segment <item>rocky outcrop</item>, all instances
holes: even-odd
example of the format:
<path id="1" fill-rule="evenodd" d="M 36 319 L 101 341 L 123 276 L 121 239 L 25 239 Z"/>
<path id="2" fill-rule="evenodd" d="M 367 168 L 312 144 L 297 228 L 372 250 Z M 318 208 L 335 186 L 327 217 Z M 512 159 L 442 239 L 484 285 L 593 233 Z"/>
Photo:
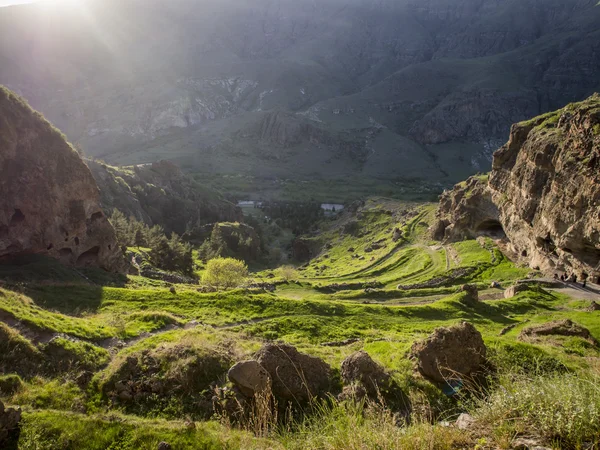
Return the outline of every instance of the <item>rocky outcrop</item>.
<path id="1" fill-rule="evenodd" d="M 452 190 L 446 191 L 442 194 L 434 223 L 431 228 L 431 233 L 435 240 L 454 241 L 474 238 L 482 234 L 502 234 L 502 229 L 499 220 L 499 214 L 498 209 L 492 200 L 491 192 L 487 184 L 487 176 L 474 176 L 463 182 L 456 185 Z"/>
<path id="2" fill-rule="evenodd" d="M 549 272 L 568 269 L 595 275 L 600 268 L 600 96 L 596 95 L 583 102 L 572 104 L 561 110 L 513 126 L 509 142 L 495 153 L 490 183 L 494 202 L 499 206 L 500 220 L 516 254 L 533 267 Z"/>
<path id="3" fill-rule="evenodd" d="M 267 344 L 259 350 L 256 356 L 258 362 L 269 374 L 272 380 L 272 389 L 274 397 L 278 400 L 283 402 L 304 403 L 314 398 L 325 394 L 329 390 L 331 383 L 331 367 L 321 359 L 301 353 L 293 346 L 286 344 Z"/>
<path id="4" fill-rule="evenodd" d="M 473 237 L 482 232 L 508 238 L 507 252 L 514 258 L 548 274 L 564 271 L 577 273 L 580 279 L 590 276 L 595 280 L 600 274 L 600 96 L 596 94 L 584 102 L 571 104 L 563 109 L 514 125 L 508 142 L 494 154 L 493 167 L 487 185 L 483 179 L 472 178 L 442 195 L 432 234 L 437 239 L 454 240 Z"/>
<path id="5" fill-rule="evenodd" d="M 71 265 L 100 267 L 112 271 L 119 271 L 125 268 L 123 255 L 117 243 L 114 231 L 100 207 L 98 188 L 90 171 L 76 151 L 66 142 L 65 137 L 39 114 L 35 112 L 20 98 L 4 88 L 0 88 L 0 193 L 0 257 L 10 257 L 26 253 L 47 254 Z"/>
<path id="6" fill-rule="evenodd" d="M 507 299 L 512 298 L 519 294 L 519 293 L 527 291 L 530 289 L 528 285 L 524 283 L 519 283 L 515 285 L 508 288 L 504 291 L 504 298 Z"/>
<path id="7" fill-rule="evenodd" d="M 436 382 L 445 383 L 449 380 L 459 379 L 475 373 L 482 368 L 486 360 L 486 348 L 480 332 L 471 324 L 467 322 L 451 327 L 439 327 L 424 341 L 416 342 L 411 349 L 411 357 L 416 361 L 419 372 L 425 377 Z"/>
<path id="8" fill-rule="evenodd" d="M 519 340 L 529 341 L 538 339 L 545 336 L 561 336 L 568 337 L 572 336 L 581 338 L 587 341 L 591 344 L 597 346 L 599 345 L 598 341 L 593 337 L 588 329 L 567 319 L 546 323 L 541 325 L 529 327 L 522 330 L 519 336 Z"/>
<path id="9" fill-rule="evenodd" d="M 163 160 L 154 163 L 121 168 L 114 167 L 95 161 L 87 161 L 100 190 L 102 206 L 106 214 L 111 214 L 115 208 L 127 216 L 150 225 L 162 225 L 167 232 L 175 232 L 181 235 L 191 226 L 196 227 L 210 223 L 226 221 L 237 221 L 242 219 L 242 213 L 235 205 L 225 199 L 220 193 L 202 185 L 189 176 L 183 173 L 179 167 L 170 161 Z"/>
<path id="10" fill-rule="evenodd" d="M 17 437 L 19 433 L 19 427 L 21 419 L 21 412 L 20 408 L 6 408 L 0 400 L 0 448 L 8 448 L 9 443 L 18 441 Z"/>

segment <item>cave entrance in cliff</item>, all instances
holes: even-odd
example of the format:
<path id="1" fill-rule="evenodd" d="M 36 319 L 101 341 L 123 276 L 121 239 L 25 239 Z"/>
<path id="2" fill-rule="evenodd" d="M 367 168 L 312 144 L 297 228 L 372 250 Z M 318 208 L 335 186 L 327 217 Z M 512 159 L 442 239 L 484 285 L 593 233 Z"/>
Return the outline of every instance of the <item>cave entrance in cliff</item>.
<path id="1" fill-rule="evenodd" d="M 488 219 L 480 223 L 476 228 L 476 232 L 479 234 L 495 238 L 501 239 L 507 237 L 501 224 L 498 220 Z"/>
<path id="2" fill-rule="evenodd" d="M 77 266 L 84 267 L 95 265 L 97 265 L 99 257 L 100 247 L 96 246 L 85 252 L 78 257 L 77 262 Z"/>

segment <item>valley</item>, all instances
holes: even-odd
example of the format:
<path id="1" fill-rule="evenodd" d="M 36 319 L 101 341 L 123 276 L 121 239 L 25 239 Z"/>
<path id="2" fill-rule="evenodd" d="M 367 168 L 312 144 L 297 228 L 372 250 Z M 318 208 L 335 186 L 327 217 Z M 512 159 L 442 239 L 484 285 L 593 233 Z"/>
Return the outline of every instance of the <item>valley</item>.
<path id="1" fill-rule="evenodd" d="M 600 3 L 596 0 L 73 0 L 0 1 L 0 450 L 593 450 L 600 447 Z"/>

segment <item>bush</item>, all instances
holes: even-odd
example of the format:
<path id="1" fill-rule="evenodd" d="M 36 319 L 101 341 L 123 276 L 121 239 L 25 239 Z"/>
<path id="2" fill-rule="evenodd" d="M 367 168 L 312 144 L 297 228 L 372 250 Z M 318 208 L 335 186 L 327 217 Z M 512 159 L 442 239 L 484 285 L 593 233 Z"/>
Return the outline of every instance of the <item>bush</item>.
<path id="1" fill-rule="evenodd" d="M 244 281 L 248 275 L 248 268 L 244 262 L 231 258 L 216 258 L 211 260 L 207 263 L 206 270 L 202 278 L 204 283 L 217 288 L 232 288 L 240 286 Z"/>

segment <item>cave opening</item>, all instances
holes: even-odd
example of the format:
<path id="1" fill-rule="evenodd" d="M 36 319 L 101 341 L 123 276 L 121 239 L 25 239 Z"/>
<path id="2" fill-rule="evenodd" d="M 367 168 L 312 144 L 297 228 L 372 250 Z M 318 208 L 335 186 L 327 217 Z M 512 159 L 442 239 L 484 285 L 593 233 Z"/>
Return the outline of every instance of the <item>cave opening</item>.
<path id="1" fill-rule="evenodd" d="M 20 224 L 25 221 L 25 216 L 20 209 L 15 209 L 13 214 L 10 220 L 10 226 L 15 226 Z"/>
<path id="2" fill-rule="evenodd" d="M 488 219 L 480 223 L 476 228 L 476 232 L 480 234 L 496 238 L 502 238 L 507 237 L 501 224 L 498 220 Z"/>
<path id="3" fill-rule="evenodd" d="M 100 246 L 95 246 L 80 255 L 77 260 L 76 264 L 79 266 L 84 266 L 95 265 L 97 264 L 100 250 Z"/>

